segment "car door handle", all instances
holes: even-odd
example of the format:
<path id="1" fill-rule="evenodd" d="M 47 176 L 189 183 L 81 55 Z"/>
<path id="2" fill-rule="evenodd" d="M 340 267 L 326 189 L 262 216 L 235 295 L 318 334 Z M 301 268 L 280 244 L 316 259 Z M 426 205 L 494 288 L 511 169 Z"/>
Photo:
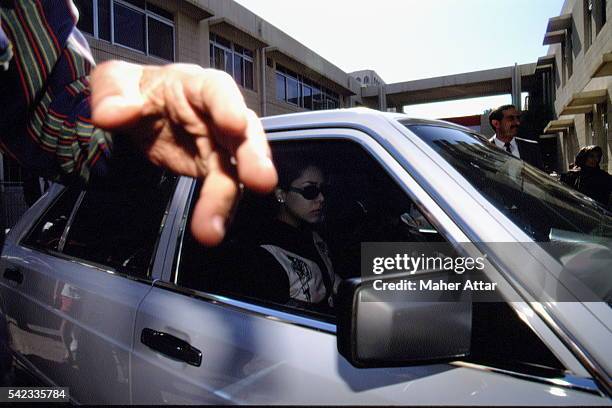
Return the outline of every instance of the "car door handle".
<path id="1" fill-rule="evenodd" d="M 193 347 L 188 343 L 170 334 L 153 330 L 149 328 L 143 328 L 141 335 L 141 342 L 147 346 L 165 355 L 185 362 L 188 364 L 198 367 L 201 365 L 202 357 L 201 351 Z"/>
<path id="2" fill-rule="evenodd" d="M 3 276 L 7 279 L 15 282 L 19 284 L 23 283 L 23 275 L 21 271 L 17 268 L 15 267 L 9 267 L 5 269 Z"/>

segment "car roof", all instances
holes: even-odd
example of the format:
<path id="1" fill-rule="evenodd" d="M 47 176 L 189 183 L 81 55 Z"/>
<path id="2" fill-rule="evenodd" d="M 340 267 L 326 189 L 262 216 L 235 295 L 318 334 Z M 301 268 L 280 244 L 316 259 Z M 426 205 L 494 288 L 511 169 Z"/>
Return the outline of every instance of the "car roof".
<path id="1" fill-rule="evenodd" d="M 414 118 L 402 113 L 387 112 L 383 112 L 367 108 L 359 107 L 355 108 L 303 112 L 264 117 L 262 121 L 264 128 L 268 131 L 287 129 L 304 128 L 335 125 L 340 125 L 355 124 L 361 126 L 365 126 L 372 125 L 382 119 L 389 121 L 406 121 L 412 124 L 434 125 L 438 126 L 451 127 L 467 131 L 473 132 L 473 130 L 453 123 L 440 120 Z"/>

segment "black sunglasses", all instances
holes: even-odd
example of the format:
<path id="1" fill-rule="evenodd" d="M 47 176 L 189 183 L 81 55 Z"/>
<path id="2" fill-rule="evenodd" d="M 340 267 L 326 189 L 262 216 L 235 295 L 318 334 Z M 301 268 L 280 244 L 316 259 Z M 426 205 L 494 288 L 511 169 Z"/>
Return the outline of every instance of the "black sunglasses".
<path id="1" fill-rule="evenodd" d="M 328 186 L 324 185 L 319 186 L 315 185 L 308 185 L 302 189 L 294 187 L 289 187 L 288 191 L 292 191 L 301 194 L 304 199 L 309 200 L 313 200 L 319 196 L 319 194 L 327 195 L 329 192 Z"/>

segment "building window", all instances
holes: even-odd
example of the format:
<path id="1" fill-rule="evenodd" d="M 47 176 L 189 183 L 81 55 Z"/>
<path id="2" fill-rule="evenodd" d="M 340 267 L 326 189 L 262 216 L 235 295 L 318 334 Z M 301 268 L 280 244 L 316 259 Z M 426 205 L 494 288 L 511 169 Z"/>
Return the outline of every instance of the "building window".
<path id="1" fill-rule="evenodd" d="M 146 26 L 145 15 L 138 10 L 120 3 L 115 3 L 113 12 L 114 22 L 113 30 L 115 43 L 119 44 L 144 52 L 146 51 Z"/>
<path id="2" fill-rule="evenodd" d="M 173 32 L 174 28 L 160 20 L 149 16 L 148 21 L 148 50 L 149 54 L 157 56 L 167 60 L 173 60 L 174 49 Z"/>
<path id="3" fill-rule="evenodd" d="M 583 0 L 584 16 L 584 37 L 585 49 L 588 49 L 592 43 L 593 33 L 592 34 L 593 7 L 593 0 Z"/>
<path id="4" fill-rule="evenodd" d="M 172 14 L 143 0 L 76 0 L 75 4 L 79 12 L 79 19 L 77 26 L 80 30 L 100 39 L 136 50 L 146 54 L 170 61 L 174 61 L 174 18 Z"/>
<path id="5" fill-rule="evenodd" d="M 300 97 L 299 92 L 299 84 L 297 80 L 293 78 L 289 77 L 287 77 L 287 102 L 292 103 L 290 104 L 300 105 L 299 101 Z"/>
<path id="6" fill-rule="evenodd" d="M 573 74 L 573 53 L 572 36 L 573 34 L 571 29 L 568 29 L 566 35 L 567 35 L 566 39 L 567 39 L 566 49 L 567 55 L 566 61 L 567 67 L 567 76 L 568 80 Z"/>
<path id="7" fill-rule="evenodd" d="M 79 17 L 77 25 L 78 29 L 82 31 L 93 35 L 94 31 L 94 19 L 93 2 L 90 0 L 75 0 L 74 2 L 76 6 L 79 11 Z"/>
<path id="8" fill-rule="evenodd" d="M 586 133 L 588 137 L 587 144 L 595 144 L 596 142 L 595 132 L 594 121 L 594 117 L 593 112 L 589 112 L 585 114 L 586 129 Z"/>
<path id="9" fill-rule="evenodd" d="M 340 105 L 339 95 L 302 76 L 295 73 L 277 64 L 276 81 L 276 99 L 311 110 L 337 109 Z"/>
<path id="10" fill-rule="evenodd" d="M 364 82 L 365 84 L 369 84 L 369 77 L 365 76 L 367 77 L 364 77 Z"/>
<path id="11" fill-rule="evenodd" d="M 280 74 L 281 73 L 276 73 L 276 99 L 279 100 L 286 100 L 286 77 Z"/>
<path id="12" fill-rule="evenodd" d="M 593 0 L 594 4 L 594 9 L 595 25 L 596 33 L 597 35 L 605 24 L 607 19 L 606 10 L 607 5 L 605 0 Z"/>
<path id="13" fill-rule="evenodd" d="M 607 140 L 609 134 L 608 111 L 607 103 L 597 104 L 597 110 L 599 118 L 601 124 L 602 134 L 599 139 L 599 140 L 603 141 Z"/>
<path id="14" fill-rule="evenodd" d="M 215 68 L 226 72 L 233 77 L 236 83 L 247 89 L 254 89 L 253 51 L 247 49 L 231 42 L 211 32 L 210 37 L 210 50 L 211 66 Z"/>
<path id="15" fill-rule="evenodd" d="M 561 44 L 562 68 L 561 66 L 562 74 L 562 82 L 564 86 L 566 81 L 572 76 L 573 72 L 573 56 L 572 37 L 573 33 L 570 27 L 565 31 L 565 37 Z"/>
<path id="16" fill-rule="evenodd" d="M 564 87 L 568 78 L 568 55 L 570 54 L 568 51 L 568 41 L 567 43 L 568 36 L 566 36 L 566 38 L 561 44 L 561 54 L 562 64 L 560 70 L 561 68 L 561 76 L 562 84 Z"/>
<path id="17" fill-rule="evenodd" d="M 111 0 L 97 0 L 98 26 L 97 24 L 98 32 L 98 38 L 108 41 L 111 41 Z"/>
<path id="18" fill-rule="evenodd" d="M 313 89 L 313 110 L 321 110 L 325 109 L 324 106 L 324 98 L 322 94 L 321 90 L 319 86 L 314 86 Z"/>
<path id="19" fill-rule="evenodd" d="M 312 87 L 307 85 L 303 85 L 302 89 L 303 95 L 303 107 L 307 109 L 312 110 L 313 108 Z"/>

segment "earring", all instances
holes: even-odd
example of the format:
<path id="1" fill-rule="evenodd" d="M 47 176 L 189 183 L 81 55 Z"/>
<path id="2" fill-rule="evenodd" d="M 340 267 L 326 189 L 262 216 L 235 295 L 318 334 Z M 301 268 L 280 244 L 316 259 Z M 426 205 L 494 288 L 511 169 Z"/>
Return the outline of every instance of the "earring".
<path id="1" fill-rule="evenodd" d="M 284 203 L 284 200 L 280 197 L 278 197 L 277 200 L 279 203 Z"/>

